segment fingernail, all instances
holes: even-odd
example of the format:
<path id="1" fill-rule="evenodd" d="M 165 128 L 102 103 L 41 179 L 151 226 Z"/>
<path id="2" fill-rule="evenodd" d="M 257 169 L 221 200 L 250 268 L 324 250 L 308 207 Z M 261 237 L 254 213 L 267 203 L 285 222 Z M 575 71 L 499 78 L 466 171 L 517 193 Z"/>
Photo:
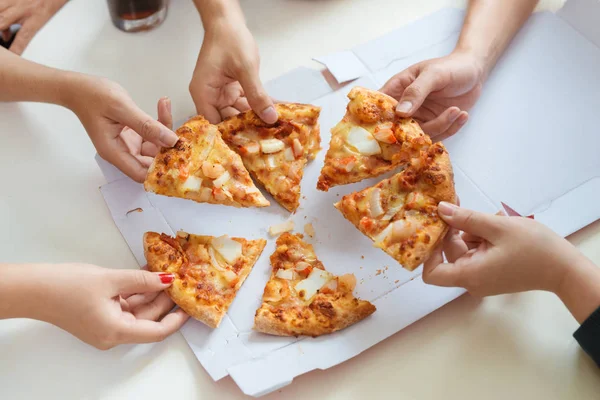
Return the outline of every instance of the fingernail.
<path id="1" fill-rule="evenodd" d="M 413 105 L 412 102 L 408 101 L 404 101 L 400 103 L 399 103 L 396 108 L 396 111 L 403 113 L 407 113 L 411 110 Z"/>
<path id="2" fill-rule="evenodd" d="M 161 129 L 160 140 L 163 145 L 167 147 L 171 147 L 175 145 L 179 139 L 177 135 L 177 134 L 166 128 L 162 128 L 164 129 Z"/>
<path id="3" fill-rule="evenodd" d="M 167 110 L 170 115 L 172 113 L 172 109 L 171 100 L 169 97 L 166 97 L 165 101 Z"/>
<path id="4" fill-rule="evenodd" d="M 175 277 L 176 276 L 172 273 L 158 273 L 158 277 L 159 276 L 162 283 L 164 284 L 168 284 L 172 283 Z"/>
<path id="5" fill-rule="evenodd" d="M 273 124 L 273 123 L 277 122 L 278 118 L 277 112 L 273 106 L 269 106 L 260 113 L 260 115 L 261 119 L 267 123 Z"/>
<path id="6" fill-rule="evenodd" d="M 460 125 L 464 125 L 467 122 L 468 118 L 468 114 L 462 114 L 458 120 L 458 124 Z"/>
<path id="7" fill-rule="evenodd" d="M 457 207 L 456 205 L 446 202 L 440 202 L 438 206 L 438 213 L 443 216 L 449 217 L 453 215 L 454 212 Z"/>
<path id="8" fill-rule="evenodd" d="M 452 122 L 453 122 L 459 117 L 460 113 L 460 109 L 452 109 L 449 114 L 449 121 Z"/>

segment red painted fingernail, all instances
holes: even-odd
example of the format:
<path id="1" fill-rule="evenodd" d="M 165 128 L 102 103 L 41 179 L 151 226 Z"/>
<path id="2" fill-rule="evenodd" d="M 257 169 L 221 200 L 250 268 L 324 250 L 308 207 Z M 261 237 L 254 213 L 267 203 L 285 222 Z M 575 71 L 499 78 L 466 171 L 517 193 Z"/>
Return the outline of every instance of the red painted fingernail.
<path id="1" fill-rule="evenodd" d="M 171 273 L 159 273 L 158 276 L 160 277 L 161 281 L 163 284 L 167 284 L 172 283 L 175 277 L 175 275 Z"/>

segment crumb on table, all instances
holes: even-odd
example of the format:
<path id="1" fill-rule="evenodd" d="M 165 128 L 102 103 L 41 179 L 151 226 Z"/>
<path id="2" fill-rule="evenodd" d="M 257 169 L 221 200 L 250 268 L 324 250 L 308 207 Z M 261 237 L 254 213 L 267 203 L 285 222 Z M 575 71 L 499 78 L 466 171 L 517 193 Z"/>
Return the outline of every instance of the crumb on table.
<path id="1" fill-rule="evenodd" d="M 315 231 L 313 226 L 312 223 L 306 223 L 304 227 L 304 232 L 311 238 L 315 236 Z"/>

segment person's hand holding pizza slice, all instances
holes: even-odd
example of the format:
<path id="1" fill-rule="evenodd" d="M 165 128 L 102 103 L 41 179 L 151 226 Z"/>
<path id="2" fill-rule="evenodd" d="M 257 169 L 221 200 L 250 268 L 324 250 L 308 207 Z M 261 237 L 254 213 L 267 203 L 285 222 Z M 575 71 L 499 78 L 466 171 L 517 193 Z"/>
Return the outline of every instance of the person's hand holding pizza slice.
<path id="1" fill-rule="evenodd" d="M 269 97 L 260 80 L 259 73 L 259 55 L 257 46 L 245 22 L 244 17 L 237 0 L 218 1 L 212 0 L 194 0 L 202 18 L 205 34 L 202 46 L 189 88 L 198 113 L 203 116 L 211 123 L 216 124 L 226 118 L 251 109 L 265 122 L 271 124 L 277 121 L 278 116 L 273 104 L 273 100 Z"/>

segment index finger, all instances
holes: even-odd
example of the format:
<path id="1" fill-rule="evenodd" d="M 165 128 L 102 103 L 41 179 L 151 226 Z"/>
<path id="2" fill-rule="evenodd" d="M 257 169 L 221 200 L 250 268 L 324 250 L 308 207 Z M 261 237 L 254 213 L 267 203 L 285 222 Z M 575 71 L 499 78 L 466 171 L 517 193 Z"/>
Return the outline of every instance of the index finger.
<path id="1" fill-rule="evenodd" d="M 179 309 L 167 315 L 159 322 L 143 319 L 127 320 L 123 320 L 120 330 L 120 342 L 125 343 L 151 343 L 161 341 L 172 334 L 179 330 L 190 317 L 183 310 Z"/>

